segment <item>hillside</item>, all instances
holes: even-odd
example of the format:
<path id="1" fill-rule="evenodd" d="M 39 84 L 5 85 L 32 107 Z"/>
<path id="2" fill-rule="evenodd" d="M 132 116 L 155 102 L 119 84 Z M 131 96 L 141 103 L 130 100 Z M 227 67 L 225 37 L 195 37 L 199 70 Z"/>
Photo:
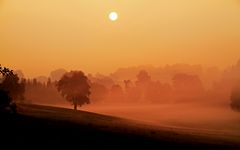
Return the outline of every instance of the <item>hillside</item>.
<path id="1" fill-rule="evenodd" d="M 6 116 L 2 117 L 1 126 L 1 143 L 9 147 L 14 146 L 26 148 L 31 145 L 39 147 L 53 146 L 56 147 L 74 147 L 88 149 L 153 149 L 157 148 L 172 149 L 180 148 L 189 149 L 240 149 L 240 137 L 237 136 L 227 135 L 209 131 L 201 131 L 179 128 L 146 125 L 140 122 L 116 117 L 97 114 L 84 111 L 74 111 L 69 109 L 36 105 L 19 105 L 18 110 L 18 114 L 14 116 Z"/>

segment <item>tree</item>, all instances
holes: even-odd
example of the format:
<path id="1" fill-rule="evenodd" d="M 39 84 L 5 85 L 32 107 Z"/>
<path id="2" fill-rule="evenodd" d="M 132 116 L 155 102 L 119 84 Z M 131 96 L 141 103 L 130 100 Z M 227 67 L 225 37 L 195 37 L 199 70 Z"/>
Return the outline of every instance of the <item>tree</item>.
<path id="1" fill-rule="evenodd" d="M 138 88 L 139 101 L 142 102 L 146 101 L 148 100 L 146 96 L 146 92 L 149 87 L 150 87 L 151 83 L 152 82 L 151 77 L 148 73 L 147 71 L 143 70 L 141 70 L 137 75 L 137 81 L 135 82 L 136 86 L 137 90 Z"/>
<path id="2" fill-rule="evenodd" d="M 10 97 L 16 102 L 16 101 L 20 101 L 24 100 L 25 84 L 25 80 L 20 81 L 17 75 L 15 74 L 7 74 L 9 75 L 4 75 L 4 77 L 3 81 L 0 85 L 0 89 L 4 90 L 8 92 Z"/>
<path id="3" fill-rule="evenodd" d="M 136 85 L 138 85 L 143 86 L 141 85 L 146 86 L 146 83 L 147 85 L 150 81 L 151 83 L 151 78 L 149 74 L 144 70 L 142 70 L 138 73 L 137 78 Z"/>
<path id="4" fill-rule="evenodd" d="M 10 107 L 12 100 L 8 93 L 9 92 L 3 91 L 5 90 L 0 89 L 0 101 L 1 99 L 0 104 L 0 111 L 3 112 L 1 111 L 6 111 L 6 109 Z"/>
<path id="5" fill-rule="evenodd" d="M 47 87 L 51 87 L 52 83 L 51 78 L 48 78 L 47 85 Z"/>
<path id="6" fill-rule="evenodd" d="M 11 70 L 5 67 L 1 67 L 1 64 L 0 67 L 0 82 L 0 107 L 1 111 L 5 111 L 5 110 L 9 109 L 13 112 L 16 112 L 16 106 L 15 102 L 20 96 L 23 100 L 23 94 L 25 90 L 25 86 L 24 82 L 20 83 L 19 84 L 19 79 L 17 75 L 13 73 L 13 70 Z"/>
<path id="7" fill-rule="evenodd" d="M 2 77 L 4 77 L 9 75 L 13 75 L 13 70 L 8 69 L 10 68 L 2 67 L 0 63 L 0 73 Z"/>
<path id="8" fill-rule="evenodd" d="M 239 111 L 240 113 L 240 86 L 235 86 L 232 91 L 231 94 L 231 98 L 230 96 L 231 102 L 231 108 L 235 111 Z"/>
<path id="9" fill-rule="evenodd" d="M 136 87 L 134 85 L 132 81 L 130 80 L 124 80 L 125 90 L 125 97 L 126 101 L 131 102 L 135 102 L 139 101 L 139 100 L 141 96 L 139 93 L 140 93 L 140 90 Z"/>
<path id="10" fill-rule="evenodd" d="M 89 98 L 90 94 L 90 87 L 88 79 L 84 74 L 82 71 L 70 71 L 72 72 L 68 72 L 65 74 L 63 76 L 57 83 L 57 88 L 58 90 L 65 99 L 73 104 L 74 108 L 74 110 L 77 110 L 77 105 L 81 106 L 86 103 L 87 104 L 91 103 L 90 102 Z"/>

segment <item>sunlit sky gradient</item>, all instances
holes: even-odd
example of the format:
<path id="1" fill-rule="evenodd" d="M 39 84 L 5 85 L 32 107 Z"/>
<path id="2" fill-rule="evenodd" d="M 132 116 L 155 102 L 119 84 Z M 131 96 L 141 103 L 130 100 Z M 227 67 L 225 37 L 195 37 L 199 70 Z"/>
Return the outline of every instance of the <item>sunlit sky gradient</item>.
<path id="1" fill-rule="evenodd" d="M 50 71 L 58 68 L 75 69 L 80 69 L 86 72 L 94 73 L 98 72 L 105 73 L 109 73 L 120 67 L 148 64 L 157 66 L 167 64 L 182 63 L 212 65 L 223 67 L 233 64 L 240 58 L 240 0 L 0 0 L 0 63 L 5 66 L 23 70 L 26 76 L 48 75 Z M 115 11 L 119 13 L 119 19 L 113 23 L 107 18 L 110 11 Z"/>

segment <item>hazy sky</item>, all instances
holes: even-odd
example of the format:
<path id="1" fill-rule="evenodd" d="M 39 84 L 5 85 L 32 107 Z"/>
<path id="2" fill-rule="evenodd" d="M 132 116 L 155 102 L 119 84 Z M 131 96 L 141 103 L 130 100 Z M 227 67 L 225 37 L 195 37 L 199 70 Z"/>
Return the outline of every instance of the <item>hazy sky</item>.
<path id="1" fill-rule="evenodd" d="M 22 69 L 27 76 L 48 75 L 50 71 L 58 68 L 75 69 L 80 69 L 86 72 L 97 73 L 95 72 L 109 73 L 119 67 L 148 64 L 151 64 L 156 66 L 165 64 L 184 63 L 210 65 L 215 65 L 222 67 L 235 63 L 240 57 L 240 0 L 0 0 L 0 64 L 11 67 L 15 69 Z M 115 11 L 119 13 L 119 20 L 115 22 L 108 21 L 108 12 Z"/>

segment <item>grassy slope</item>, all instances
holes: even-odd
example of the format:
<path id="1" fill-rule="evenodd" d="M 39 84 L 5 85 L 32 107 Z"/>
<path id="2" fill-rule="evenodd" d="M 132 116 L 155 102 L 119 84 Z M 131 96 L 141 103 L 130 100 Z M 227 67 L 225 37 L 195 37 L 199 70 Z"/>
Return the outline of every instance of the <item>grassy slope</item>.
<path id="1" fill-rule="evenodd" d="M 10 146 L 25 146 L 29 144 L 36 146 L 49 146 L 49 145 L 57 147 L 63 146 L 72 147 L 83 147 L 86 149 L 135 149 L 139 148 L 150 149 L 156 148 L 174 149 L 178 148 L 193 149 L 240 149 L 240 137 L 237 137 L 205 131 L 205 132 L 187 129 L 152 126 L 142 124 L 142 123 L 115 117 L 108 116 L 81 111 L 77 111 L 61 108 L 43 106 L 33 105 L 22 105 L 18 107 L 19 115 L 7 117 L 2 117 L 3 120 L 1 124 L 1 137 L 5 137 L 0 141 Z"/>

